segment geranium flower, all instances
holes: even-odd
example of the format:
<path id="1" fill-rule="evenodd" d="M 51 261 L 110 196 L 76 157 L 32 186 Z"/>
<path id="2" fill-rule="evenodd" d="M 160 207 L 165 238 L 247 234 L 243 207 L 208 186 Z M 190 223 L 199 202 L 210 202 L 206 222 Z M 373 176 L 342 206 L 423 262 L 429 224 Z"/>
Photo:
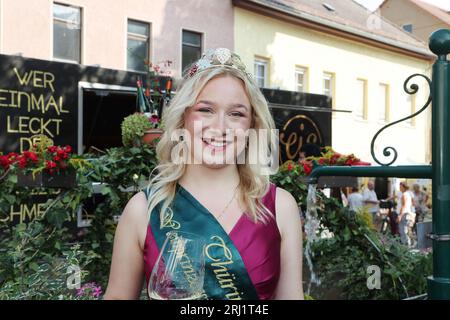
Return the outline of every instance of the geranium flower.
<path id="1" fill-rule="evenodd" d="M 303 163 L 303 168 L 304 172 L 308 175 L 312 172 L 312 166 L 309 165 L 305 163 L 304 165 Z"/>
<path id="2" fill-rule="evenodd" d="M 37 154 L 34 152 L 29 152 L 28 155 L 28 157 L 32 162 L 37 163 L 39 160 Z"/>
<path id="3" fill-rule="evenodd" d="M 46 161 L 46 169 L 50 170 L 56 168 L 57 165 L 56 164 L 54 161 Z"/>
<path id="4" fill-rule="evenodd" d="M 22 156 L 20 156 L 18 161 L 19 165 L 20 168 L 22 169 L 26 168 L 27 164 L 27 160 L 26 157 Z"/>
<path id="5" fill-rule="evenodd" d="M 57 150 L 57 146 L 50 146 L 46 149 L 50 152 L 55 153 Z"/>
<path id="6" fill-rule="evenodd" d="M 288 163 L 287 168 L 288 171 L 292 171 L 294 167 L 292 163 Z"/>
<path id="7" fill-rule="evenodd" d="M 0 155 L 0 166 L 3 167 L 4 170 L 8 170 L 11 163 L 8 157 L 6 156 Z"/>
<path id="8" fill-rule="evenodd" d="M 159 117 L 156 115 L 154 114 L 150 116 L 149 120 L 152 124 L 156 124 L 159 123 Z"/>

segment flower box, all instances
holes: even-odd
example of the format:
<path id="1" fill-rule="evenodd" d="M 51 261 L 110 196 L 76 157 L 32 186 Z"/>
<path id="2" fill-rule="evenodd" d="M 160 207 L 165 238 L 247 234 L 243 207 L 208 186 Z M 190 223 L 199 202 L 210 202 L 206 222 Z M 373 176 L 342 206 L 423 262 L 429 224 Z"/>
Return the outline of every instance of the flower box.
<path id="1" fill-rule="evenodd" d="M 21 172 L 17 172 L 18 180 L 18 185 L 28 187 L 37 187 L 56 188 L 69 189 L 75 187 L 76 183 L 76 172 L 73 171 L 60 174 L 51 174 L 46 171 L 35 174 L 34 179 L 31 173 L 27 173 L 25 174 Z"/>

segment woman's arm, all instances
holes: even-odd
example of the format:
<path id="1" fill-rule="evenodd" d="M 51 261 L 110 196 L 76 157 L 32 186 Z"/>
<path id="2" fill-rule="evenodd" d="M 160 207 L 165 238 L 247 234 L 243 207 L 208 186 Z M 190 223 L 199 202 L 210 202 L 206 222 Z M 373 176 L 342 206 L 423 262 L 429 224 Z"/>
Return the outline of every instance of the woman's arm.
<path id="1" fill-rule="evenodd" d="M 144 194 L 141 192 L 132 197 L 124 209 L 118 224 L 115 235 L 113 252 L 108 286 L 103 299 L 111 300 L 126 299 L 138 299 L 140 295 L 144 278 L 144 270 L 143 247 L 145 240 L 147 225 L 147 202 Z"/>
<path id="2" fill-rule="evenodd" d="M 291 300 L 304 299 L 302 279 L 302 230 L 300 216 L 298 206 L 295 200 L 291 194 L 283 189 L 277 187 L 276 202 L 276 216 L 277 222 L 281 235 L 281 247 L 280 276 L 276 291 L 275 299 L 282 300 Z"/>
<path id="3" fill-rule="evenodd" d="M 402 195 L 402 203 L 399 214 L 397 218 L 397 221 L 399 224 L 402 219 L 405 213 L 406 207 L 406 195 L 404 192 Z"/>

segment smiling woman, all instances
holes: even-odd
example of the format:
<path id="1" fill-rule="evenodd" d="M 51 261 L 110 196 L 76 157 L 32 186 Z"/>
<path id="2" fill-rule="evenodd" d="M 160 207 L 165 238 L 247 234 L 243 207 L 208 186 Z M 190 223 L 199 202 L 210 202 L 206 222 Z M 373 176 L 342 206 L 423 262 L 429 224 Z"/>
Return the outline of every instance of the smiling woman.
<path id="1" fill-rule="evenodd" d="M 192 232 L 205 240 L 205 273 L 202 297 L 209 299 L 303 299 L 302 278 L 302 238 L 299 211 L 296 202 L 290 193 L 271 184 L 265 170 L 265 163 L 248 161 L 254 153 L 271 154 L 276 150 L 277 140 L 271 139 L 274 125 L 267 103 L 255 82 L 247 72 L 239 57 L 227 49 L 220 48 L 206 53 L 188 69 L 175 97 L 164 111 L 163 120 L 166 125 L 164 133 L 156 148 L 159 161 L 155 175 L 147 188 L 133 197 L 125 207 L 116 232 L 109 284 L 105 295 L 106 299 L 133 299 L 139 297 L 144 277 L 148 281 L 157 260 L 168 231 Z M 264 139 L 251 140 L 252 131 Z M 179 152 L 183 152 L 187 157 L 173 159 Z"/>

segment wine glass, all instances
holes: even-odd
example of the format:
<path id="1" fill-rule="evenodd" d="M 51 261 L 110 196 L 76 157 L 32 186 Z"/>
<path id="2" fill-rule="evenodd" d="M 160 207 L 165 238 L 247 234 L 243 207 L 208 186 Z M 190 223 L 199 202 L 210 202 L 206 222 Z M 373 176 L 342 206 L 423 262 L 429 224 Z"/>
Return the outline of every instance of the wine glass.
<path id="1" fill-rule="evenodd" d="M 191 233 L 175 231 L 169 231 L 167 235 L 149 279 L 148 290 L 149 298 L 155 300 L 191 300 L 200 299 L 203 293 L 205 265 L 204 250 L 206 243 L 200 236 Z"/>

